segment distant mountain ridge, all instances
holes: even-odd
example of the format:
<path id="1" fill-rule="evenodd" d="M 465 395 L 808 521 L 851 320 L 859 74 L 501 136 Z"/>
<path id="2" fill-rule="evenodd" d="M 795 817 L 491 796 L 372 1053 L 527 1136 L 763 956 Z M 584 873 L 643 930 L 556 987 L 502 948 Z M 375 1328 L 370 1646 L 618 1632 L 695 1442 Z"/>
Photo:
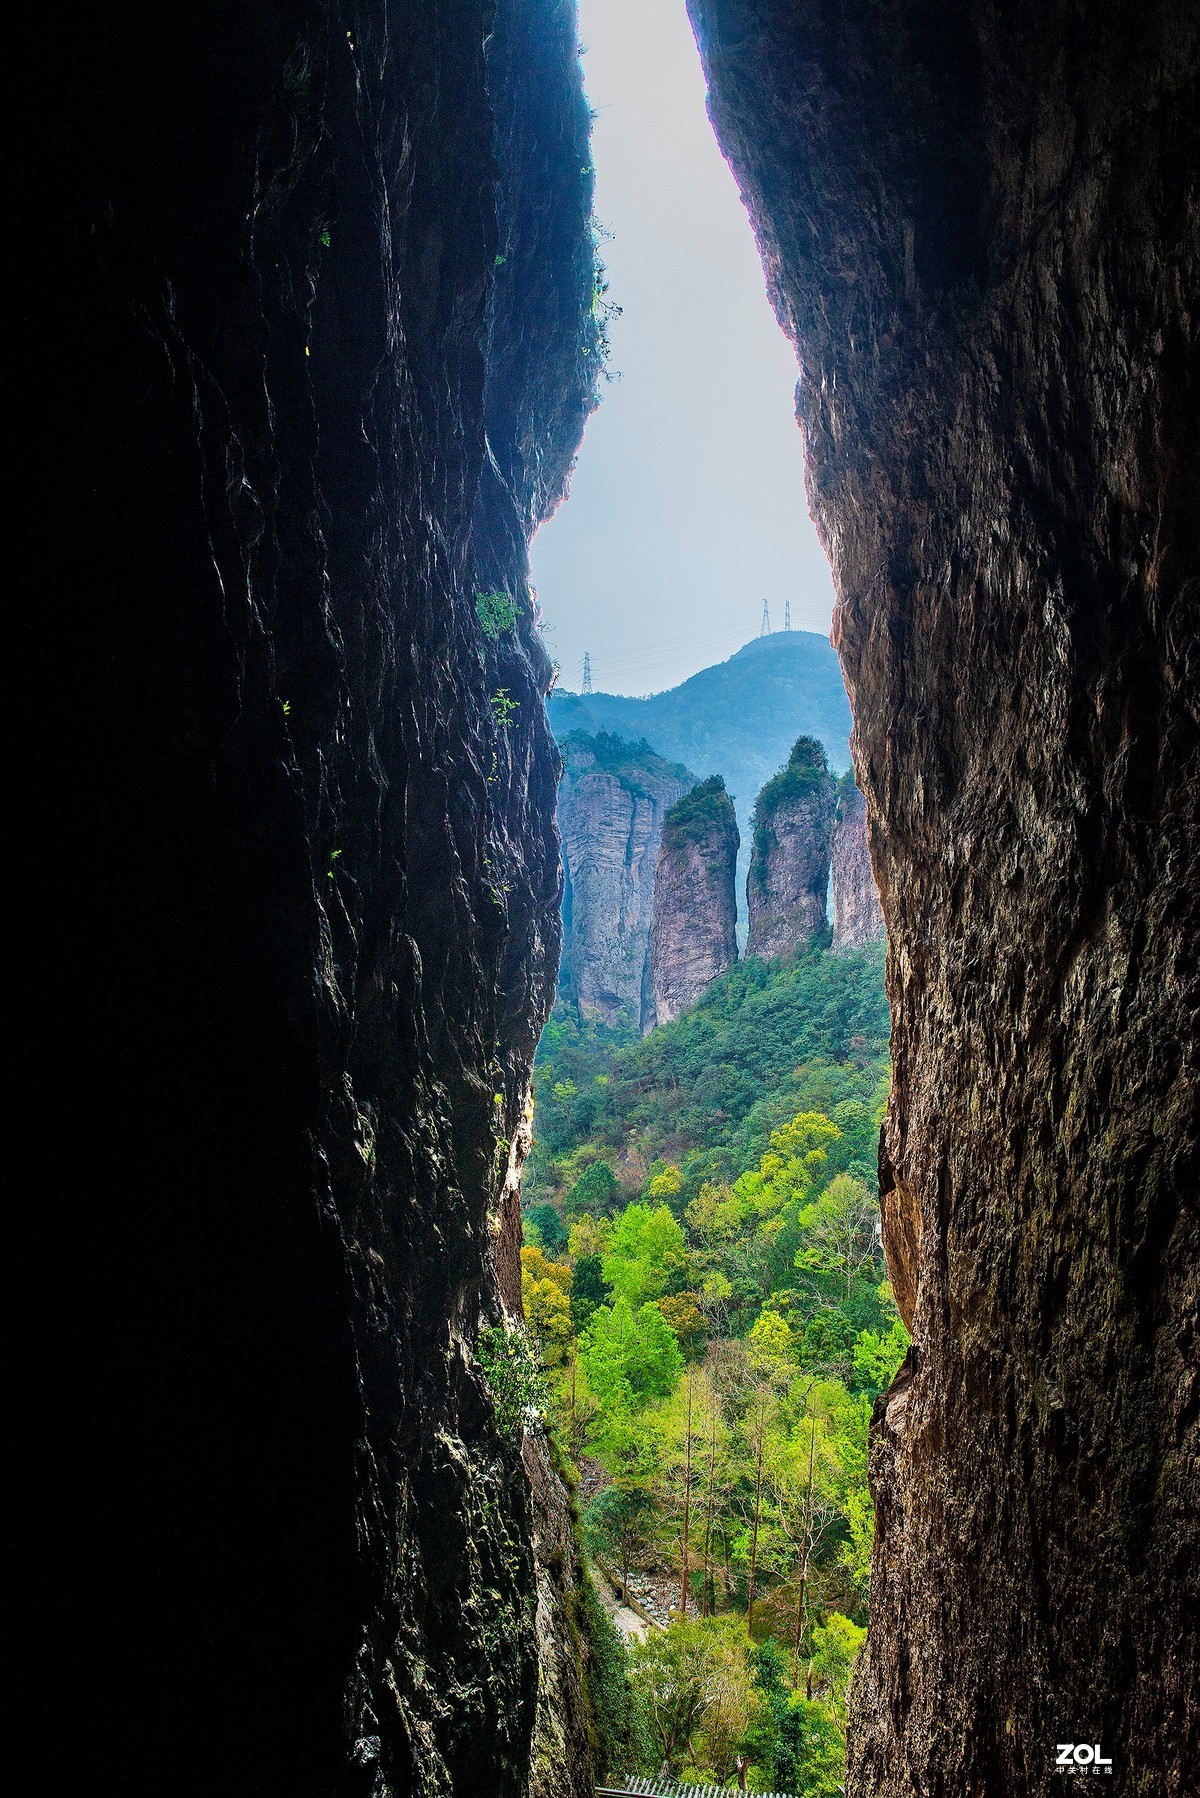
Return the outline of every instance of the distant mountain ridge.
<path id="1" fill-rule="evenodd" d="M 806 631 L 784 631 L 751 640 L 726 661 L 703 669 L 676 687 L 644 698 L 598 693 L 551 692 L 548 702 L 549 723 L 560 745 L 572 731 L 611 732 L 634 741 L 644 739 L 660 757 L 686 764 L 699 778 L 721 773 L 734 800 L 742 842 L 742 882 L 751 838 L 750 816 L 757 793 L 785 764 L 797 736 L 810 735 L 821 741 L 835 774 L 849 768 L 850 709 L 836 653 L 825 636 Z"/>

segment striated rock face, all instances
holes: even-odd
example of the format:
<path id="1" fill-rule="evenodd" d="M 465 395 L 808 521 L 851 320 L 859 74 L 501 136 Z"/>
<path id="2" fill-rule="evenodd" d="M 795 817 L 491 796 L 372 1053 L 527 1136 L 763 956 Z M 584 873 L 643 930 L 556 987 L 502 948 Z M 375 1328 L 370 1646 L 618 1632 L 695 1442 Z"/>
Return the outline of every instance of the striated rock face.
<path id="1" fill-rule="evenodd" d="M 836 806 L 836 788 L 821 745 L 814 738 L 800 737 L 785 768 L 762 789 L 756 802 L 753 821 L 754 833 L 747 887 L 749 930 L 746 954 L 773 958 L 790 954 L 826 927 L 832 833 Z"/>
<path id="2" fill-rule="evenodd" d="M 714 979 L 737 960 L 736 919 L 736 866 L 740 839 L 733 806 L 720 776 L 712 777 L 676 803 L 666 815 L 655 875 L 650 943 L 650 1002 L 643 1020 L 643 1032 L 670 1021 L 694 1004 Z"/>
<path id="3" fill-rule="evenodd" d="M 542 711 L 550 669 L 529 615 L 525 540 L 560 493 L 592 398 L 595 357 L 588 136 L 570 3 L 524 0 L 228 6 L 197 9 L 54 10 L 30 25 L 20 64 L 22 302 L 18 509 L 36 554 L 10 636 L 21 698 L 11 714 L 28 771 L 13 832 L 28 911 L 13 1003 L 23 1046 L 15 1101 L 43 1170 L 21 1213 L 19 1264 L 39 1305 L 28 1338 L 28 1431 L 17 1458 L 33 1515 L 21 1533 L 39 1603 L 22 1640 L 27 1726 L 48 1790 L 112 1764 L 130 1793 L 526 1795 L 591 1791 L 579 1682 L 562 1673 L 564 1560 L 551 1475 L 499 1429 L 475 1349 L 479 1324 L 502 1316 L 495 1269 L 501 1195 L 558 957 L 557 758 Z M 560 1751 L 536 1732 L 540 1644 L 552 1677 Z M 512 602 L 490 636 L 477 612 L 480 592 Z"/>
<path id="4" fill-rule="evenodd" d="M 725 661 L 699 671 L 674 689 L 643 697 L 597 693 L 582 695 L 553 689 L 546 710 L 559 743 L 571 732 L 607 730 L 633 741 L 644 737 L 658 753 L 695 769 L 699 779 L 719 773 L 730 789 L 741 834 L 739 900 L 742 904 L 750 851 L 754 797 L 786 760 L 797 733 L 815 736 L 824 745 L 831 767 L 841 774 L 849 765 L 850 710 L 838 658 L 827 636 L 801 630 L 783 630 L 753 638 Z"/>
<path id="5" fill-rule="evenodd" d="M 1197 648 L 1200 265 L 1200 14 L 1165 0 L 1109 0 L 1082 10 L 1055 0 L 837 7 L 811 0 L 691 0 L 712 87 L 713 118 L 747 197 L 779 315 L 797 346 L 810 497 L 836 569 L 836 631 L 855 714 L 854 752 L 888 924 L 894 1080 L 881 1157 L 885 1242 L 915 1346 L 874 1422 L 871 1462 L 877 1519 L 868 1643 L 854 1687 L 848 1791 L 858 1798 L 1052 1790 L 1056 1743 L 1102 1743 L 1119 1794 L 1184 1794 L 1196 1780 L 1200 1457 L 1196 1400 L 1198 1093 L 1197 857 L 1200 853 Z"/>
<path id="6" fill-rule="evenodd" d="M 839 784 L 837 817 L 832 840 L 831 863 L 833 895 L 833 950 L 853 949 L 884 939 L 885 924 L 871 862 L 868 842 L 865 801 L 852 776 L 848 774 Z"/>
<path id="7" fill-rule="evenodd" d="M 612 1025 L 622 1018 L 637 1025 L 650 1005 L 649 948 L 655 874 L 665 817 L 671 806 L 696 784 L 689 771 L 654 754 L 645 743 L 631 744 L 605 732 L 590 738 L 574 732 L 563 745 L 564 767 L 558 802 L 565 884 L 563 907 L 564 936 L 562 982 L 582 1013 L 599 1016 Z"/>

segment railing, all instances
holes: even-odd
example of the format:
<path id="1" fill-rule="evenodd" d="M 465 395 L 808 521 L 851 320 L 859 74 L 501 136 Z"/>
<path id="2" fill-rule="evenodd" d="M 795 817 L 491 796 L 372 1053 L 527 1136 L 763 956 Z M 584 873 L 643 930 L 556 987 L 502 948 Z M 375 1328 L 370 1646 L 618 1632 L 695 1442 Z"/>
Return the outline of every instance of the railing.
<path id="1" fill-rule="evenodd" d="M 596 1798 L 744 1798 L 740 1788 L 705 1784 L 687 1784 L 672 1779 L 656 1780 L 634 1775 L 619 1787 L 596 1787 Z M 755 1794 L 755 1798 L 798 1798 L 795 1794 L 780 1792 Z"/>

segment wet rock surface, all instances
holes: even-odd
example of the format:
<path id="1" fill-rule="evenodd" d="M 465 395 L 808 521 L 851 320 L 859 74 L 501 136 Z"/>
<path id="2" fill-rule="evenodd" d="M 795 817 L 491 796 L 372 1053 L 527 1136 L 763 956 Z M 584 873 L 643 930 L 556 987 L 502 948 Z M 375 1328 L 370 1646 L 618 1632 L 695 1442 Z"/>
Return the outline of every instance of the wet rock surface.
<path id="1" fill-rule="evenodd" d="M 719 775 L 700 785 L 673 806 L 665 818 L 654 883 L 650 947 L 650 1001 L 643 1019 L 643 1032 L 669 1022 L 694 1004 L 709 985 L 737 959 L 736 920 L 736 866 L 740 839 L 733 804 Z"/>
<path id="2" fill-rule="evenodd" d="M 687 770 L 654 754 L 644 743 L 632 744 L 605 732 L 592 737 L 572 734 L 563 745 L 564 769 L 557 802 L 564 870 L 562 985 L 583 1014 L 638 1025 L 650 1006 L 650 939 L 655 877 L 665 817 L 672 806 L 697 783 Z"/>
<path id="3" fill-rule="evenodd" d="M 1197 1063 L 1197 521 L 1199 17 L 1191 6 L 1050 4 L 829 7 L 810 0 L 692 0 L 720 136 L 748 200 L 778 313 L 797 346 L 810 497 L 836 571 L 838 642 L 855 715 L 854 752 L 888 924 L 895 1078 L 881 1156 L 885 1240 L 914 1350 L 873 1423 L 872 1478 L 877 1517 L 869 1639 L 853 1690 L 848 1791 L 858 1798 L 1054 1791 L 1056 1743 L 1102 1743 L 1116 1793 L 1183 1794 L 1194 1782 L 1197 1729 Z"/>
<path id="4" fill-rule="evenodd" d="M 882 939 L 885 934 L 885 924 L 871 862 L 868 842 L 865 799 L 850 775 L 839 782 L 838 811 L 832 840 L 831 865 L 833 900 L 833 946 L 835 950 L 859 948 Z"/>
<path id="5" fill-rule="evenodd" d="M 763 788 L 755 804 L 751 858 L 746 890 L 749 921 L 746 955 L 774 958 L 792 954 L 826 927 L 832 837 L 836 804 L 836 788 L 821 745 L 814 738 L 799 738 L 785 769 Z"/>
<path id="6" fill-rule="evenodd" d="M 525 539 L 562 489 L 595 382 L 590 155 L 569 4 L 228 5 L 194 11 L 53 9 L 18 46 L 24 171 L 14 227 L 24 246 L 19 506 L 40 540 L 17 636 L 18 732 L 32 763 L 16 828 L 32 904 L 15 1004 L 26 1048 L 16 1097 L 30 1136 L 54 1144 L 53 1201 L 23 1207 L 19 1265 L 47 1273 L 24 1444 L 39 1602 L 23 1643 L 27 1722 L 47 1789 L 110 1767 L 128 1792 L 524 1794 L 540 1756 L 539 1794 L 590 1790 L 576 1682 L 556 1679 L 557 1724 L 570 1758 L 535 1749 L 544 1594 L 571 1571 L 536 1559 L 553 1475 L 533 1477 L 496 1418 L 474 1349 L 478 1326 L 502 1315 L 495 1271 L 502 1191 L 558 958 L 560 872 L 553 817 L 558 761 L 542 711 L 550 670 L 529 610 Z"/>

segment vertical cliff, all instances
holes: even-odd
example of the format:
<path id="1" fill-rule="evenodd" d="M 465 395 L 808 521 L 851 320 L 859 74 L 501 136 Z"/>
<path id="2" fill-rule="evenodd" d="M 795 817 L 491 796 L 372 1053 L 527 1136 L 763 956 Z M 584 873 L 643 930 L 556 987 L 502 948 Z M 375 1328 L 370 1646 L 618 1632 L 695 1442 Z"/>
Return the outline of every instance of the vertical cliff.
<path id="1" fill-rule="evenodd" d="M 605 732 L 592 737 L 573 732 L 563 745 L 564 769 L 557 802 L 565 879 L 562 983 L 583 1014 L 597 1015 L 609 1023 L 639 1023 L 649 1003 L 649 949 L 655 875 L 665 816 L 672 805 L 696 784 L 685 768 L 656 756 L 644 742 L 633 744 Z"/>
<path id="2" fill-rule="evenodd" d="M 1197 626 L 1200 14 L 1165 0 L 1037 0 L 830 6 L 814 0 L 692 0 L 718 131 L 747 198 L 778 313 L 797 346 L 810 498 L 836 571 L 838 641 L 855 715 L 854 752 L 888 924 L 895 1077 L 880 1158 L 886 1246 L 914 1348 L 874 1421 L 871 1460 L 877 1519 L 868 1643 L 854 1689 L 848 1790 L 859 1797 L 1052 1790 L 1056 1743 L 1101 1743 L 1118 1793 L 1184 1794 L 1196 1780 L 1199 1448 L 1196 1401 L 1198 1093 L 1197 856 L 1200 851 Z"/>
<path id="3" fill-rule="evenodd" d="M 825 927 L 832 837 L 836 805 L 836 785 L 830 773 L 822 746 L 812 737 L 799 737 L 786 766 L 758 794 L 753 817 L 753 839 L 747 889 L 749 927 L 746 955 L 776 958 L 793 952 Z"/>
<path id="4" fill-rule="evenodd" d="M 881 939 L 885 936 L 885 924 L 871 862 L 868 842 L 865 800 L 850 772 L 838 784 L 837 813 L 832 842 L 831 861 L 833 900 L 833 950 L 858 948 Z"/>
<path id="5" fill-rule="evenodd" d="M 642 1023 L 644 1032 L 668 1022 L 693 1005 L 710 984 L 737 959 L 736 920 L 736 866 L 740 839 L 733 806 L 720 776 L 713 776 L 681 799 L 666 813 L 654 880 L 650 946 L 650 998 Z"/>
<path id="6" fill-rule="evenodd" d="M 590 1790 L 587 1756 L 537 1744 L 539 1579 L 532 1539 L 554 1539 L 512 1431 L 498 1426 L 476 1336 L 503 1313 L 495 1268 L 500 1209 L 558 953 L 557 757 L 542 714 L 549 667 L 530 617 L 525 540 L 560 492 L 594 391 L 589 137 L 570 5 L 560 0 L 234 5 L 198 9 L 54 7 L 27 22 L 18 68 L 20 167 L 12 228 L 22 247 L 18 508 L 37 547 L 12 637 L 21 699 L 13 717 L 28 771 L 14 829 L 28 914 L 14 1004 L 24 1047 L 16 1097 L 28 1133 L 54 1160 L 21 1216 L 20 1264 L 41 1294 L 30 1330 L 29 1433 L 20 1451 L 39 1604 L 22 1641 L 26 1730 L 48 1789 L 113 1766 L 130 1792 L 523 1794 Z M 578 1680 L 560 1679 L 555 1727 L 579 1747 Z"/>

